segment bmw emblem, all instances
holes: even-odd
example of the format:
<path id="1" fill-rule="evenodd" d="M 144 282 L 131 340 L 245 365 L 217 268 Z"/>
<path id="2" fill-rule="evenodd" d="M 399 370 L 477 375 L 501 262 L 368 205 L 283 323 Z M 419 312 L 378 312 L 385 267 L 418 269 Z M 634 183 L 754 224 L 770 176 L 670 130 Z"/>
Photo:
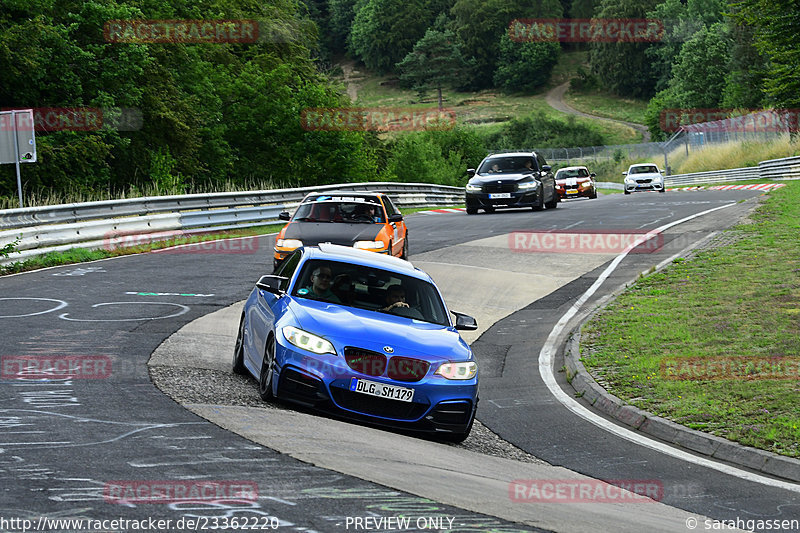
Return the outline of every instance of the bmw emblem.
<path id="1" fill-rule="evenodd" d="M 383 349 L 386 353 L 390 354 L 394 352 L 394 349 L 390 346 L 384 346 Z"/>

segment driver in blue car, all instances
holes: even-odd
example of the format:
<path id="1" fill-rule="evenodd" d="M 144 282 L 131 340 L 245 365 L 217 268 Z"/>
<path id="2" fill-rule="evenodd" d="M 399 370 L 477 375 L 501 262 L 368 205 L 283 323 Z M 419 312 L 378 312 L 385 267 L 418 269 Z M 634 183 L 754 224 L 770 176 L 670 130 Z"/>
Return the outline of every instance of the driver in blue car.
<path id="1" fill-rule="evenodd" d="M 406 300 L 406 290 L 400 285 L 396 284 L 388 287 L 386 294 L 386 306 L 380 310 L 409 318 L 423 319 L 422 314 L 417 310 L 410 307 Z"/>

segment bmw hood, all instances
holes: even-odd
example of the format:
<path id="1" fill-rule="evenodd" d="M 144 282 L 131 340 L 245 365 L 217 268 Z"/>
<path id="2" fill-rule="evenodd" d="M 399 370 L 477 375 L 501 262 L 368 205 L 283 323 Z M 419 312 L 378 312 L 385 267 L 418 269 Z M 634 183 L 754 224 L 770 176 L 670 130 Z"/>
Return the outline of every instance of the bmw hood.
<path id="1" fill-rule="evenodd" d="M 362 240 L 374 240 L 381 229 L 381 225 L 369 223 L 351 223 L 329 222 L 320 223 L 312 222 L 291 222 L 284 232 L 284 239 L 300 239 L 304 245 L 316 245 L 323 242 L 348 246 L 352 246 L 355 241 Z"/>
<path id="2" fill-rule="evenodd" d="M 471 359 L 471 350 L 456 331 L 452 328 L 384 313 L 306 299 L 294 299 L 289 306 L 296 320 L 295 325 L 304 330 L 321 336 L 333 342 L 338 351 L 345 346 L 357 347 L 391 355 L 400 355 L 419 358 L 430 361 L 463 361 Z"/>

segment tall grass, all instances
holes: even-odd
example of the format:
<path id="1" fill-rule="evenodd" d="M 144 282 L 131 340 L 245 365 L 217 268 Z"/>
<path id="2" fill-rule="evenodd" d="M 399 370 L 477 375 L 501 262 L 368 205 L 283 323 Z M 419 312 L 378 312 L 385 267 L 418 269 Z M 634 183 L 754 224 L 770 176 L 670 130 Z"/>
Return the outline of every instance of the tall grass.
<path id="1" fill-rule="evenodd" d="M 758 162 L 766 160 L 800 155 L 800 140 L 792 141 L 788 135 L 772 141 L 763 142 L 753 141 L 736 142 L 708 145 L 700 149 L 693 149 L 690 145 L 688 157 L 685 146 L 679 146 L 668 155 L 674 174 L 678 174 L 757 166 Z"/>

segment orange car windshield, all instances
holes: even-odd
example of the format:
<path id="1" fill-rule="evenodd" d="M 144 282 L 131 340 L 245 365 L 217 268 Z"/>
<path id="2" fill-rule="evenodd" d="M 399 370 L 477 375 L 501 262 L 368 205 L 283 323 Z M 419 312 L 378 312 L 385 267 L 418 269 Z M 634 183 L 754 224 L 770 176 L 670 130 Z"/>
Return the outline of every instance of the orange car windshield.
<path id="1" fill-rule="evenodd" d="M 385 219 L 382 207 L 378 204 L 366 201 L 343 201 L 332 199 L 317 201 L 312 201 L 301 204 L 292 219 L 293 222 L 320 222 L 343 223 L 384 223 Z"/>

